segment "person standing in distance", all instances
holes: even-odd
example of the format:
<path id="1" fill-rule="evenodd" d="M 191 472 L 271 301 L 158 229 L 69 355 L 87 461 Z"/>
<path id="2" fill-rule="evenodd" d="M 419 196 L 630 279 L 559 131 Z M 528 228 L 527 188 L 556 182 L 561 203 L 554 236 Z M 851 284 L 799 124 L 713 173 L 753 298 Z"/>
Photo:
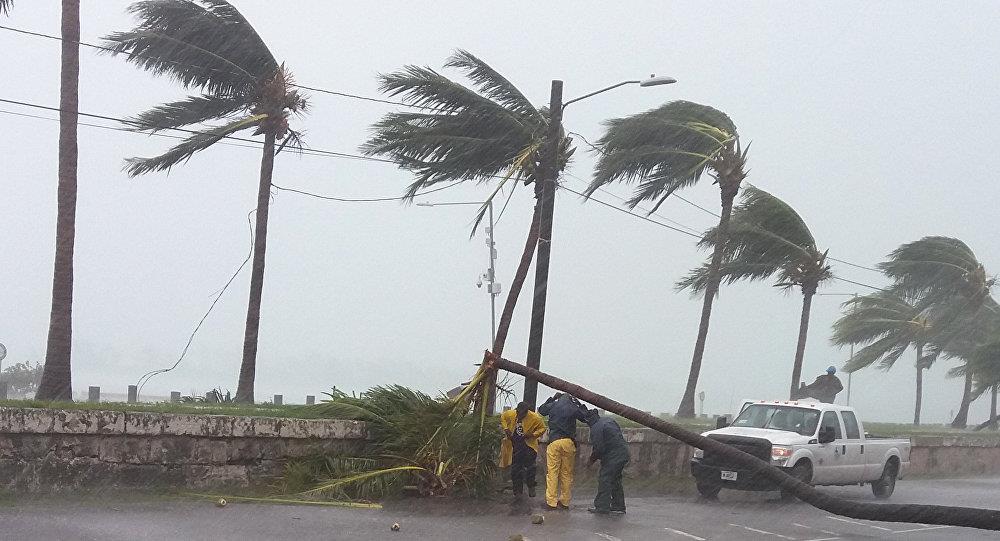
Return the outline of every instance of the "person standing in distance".
<path id="1" fill-rule="evenodd" d="M 587 412 L 586 408 L 570 395 L 556 393 L 537 409 L 541 415 L 548 417 L 549 433 L 549 440 L 546 451 L 546 506 L 550 509 L 568 509 L 571 498 L 576 451 L 575 439 L 578 421 L 585 421 Z"/>

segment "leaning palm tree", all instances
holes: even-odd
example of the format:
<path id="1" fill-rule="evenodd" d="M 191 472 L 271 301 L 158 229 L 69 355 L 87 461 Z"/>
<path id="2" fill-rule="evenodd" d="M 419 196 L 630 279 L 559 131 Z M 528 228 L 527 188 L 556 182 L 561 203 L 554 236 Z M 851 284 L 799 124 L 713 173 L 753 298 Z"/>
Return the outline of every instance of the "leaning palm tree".
<path id="1" fill-rule="evenodd" d="M 79 95 L 80 0 L 61 0 L 61 52 L 58 165 L 57 213 L 52 293 L 45 363 L 41 382 L 35 397 L 41 400 L 72 400 L 71 362 L 73 283 L 73 258 L 75 242 L 75 222 L 77 191 L 78 144 L 77 140 Z M 14 0 L 0 0 L 0 14 L 7 14 Z"/>
<path id="2" fill-rule="evenodd" d="M 845 314 L 834 323 L 832 341 L 836 346 L 857 345 L 863 346 L 849 359 L 844 369 L 848 372 L 853 372 L 877 363 L 880 369 L 888 371 L 911 346 L 916 352 L 916 393 L 913 425 L 919 425 L 922 400 L 923 371 L 929 368 L 936 358 L 934 354 L 924 356 L 925 348 L 931 340 L 932 327 L 928 315 L 913 302 L 894 290 L 885 290 L 852 299 L 844 303 Z"/>
<path id="3" fill-rule="evenodd" d="M 126 54 L 128 61 L 156 75 L 166 75 L 201 94 L 158 106 L 129 120 L 134 130 L 154 132 L 218 121 L 218 126 L 195 129 L 193 134 L 163 154 L 149 158 L 129 158 L 125 169 L 131 177 L 157 171 L 166 171 L 229 136 L 247 130 L 264 137 L 258 192 L 251 281 L 242 359 L 236 401 L 253 402 L 260 310 L 264 275 L 270 191 L 275 153 L 288 144 L 300 145 L 299 134 L 289 128 L 289 116 L 305 112 L 308 102 L 295 89 L 290 72 L 274 56 L 249 22 L 226 0 L 149 0 L 133 4 L 129 9 L 141 22 L 133 30 L 113 33 L 106 38 L 112 54 Z"/>
<path id="4" fill-rule="evenodd" d="M 919 296 L 919 307 L 932 313 L 931 322 L 936 328 L 935 349 L 946 353 L 958 350 L 953 356 L 968 359 L 968 354 L 962 351 L 971 351 L 975 341 L 970 336 L 977 326 L 960 323 L 981 321 L 984 311 L 995 312 L 995 304 L 990 297 L 990 290 L 996 279 L 989 278 L 983 266 L 969 246 L 954 237 L 930 236 L 901 246 L 889 254 L 887 261 L 879 264 L 879 268 L 896 282 L 896 286 L 904 295 Z M 951 425 L 963 429 L 967 424 L 969 406 L 973 398 L 973 376 L 971 371 L 964 370 L 965 382 L 961 404 Z M 968 346 L 957 347 L 960 343 Z"/>
<path id="5" fill-rule="evenodd" d="M 833 278 L 825 251 L 820 251 L 810 230 L 801 217 L 784 201 L 758 188 L 747 186 L 743 193 L 741 202 L 733 211 L 720 272 L 721 278 L 730 284 L 742 280 L 757 281 L 777 275 L 776 286 L 787 291 L 797 287 L 802 292 L 803 298 L 799 330 L 791 377 L 790 398 L 794 398 L 798 390 L 807 337 L 812 300 L 820 285 Z M 694 270 L 677 284 L 678 290 L 690 289 L 696 293 L 705 293 L 711 272 L 711 263 L 707 262 Z M 717 228 L 713 227 L 705 232 L 698 246 L 714 249 L 718 237 Z"/>
<path id="6" fill-rule="evenodd" d="M 632 208 L 645 201 L 654 201 L 653 212 L 676 190 L 694 185 L 707 176 L 713 178 L 720 188 L 721 210 L 712 259 L 709 264 L 700 323 L 687 383 L 678 411 L 678 416 L 691 417 L 695 414 L 694 400 L 707 338 L 713 302 L 719 288 L 723 258 L 734 200 L 746 175 L 747 148 L 742 146 L 734 124 L 726 114 L 711 107 L 685 101 L 674 101 L 652 110 L 632 116 L 608 121 L 606 134 L 597 142 L 602 153 L 592 182 L 586 192 L 588 196 L 604 185 L 614 182 L 638 183 L 632 197 L 627 204 Z"/>
<path id="7" fill-rule="evenodd" d="M 534 184 L 536 203 L 524 250 L 507 295 L 492 348 L 496 355 L 502 354 L 517 299 L 525 281 L 538 241 L 540 183 L 535 182 L 548 124 L 548 110 L 537 108 L 510 82 L 482 60 L 464 50 L 458 50 L 445 62 L 445 67 L 461 70 L 472 84 L 471 88 L 453 80 L 428 67 L 406 66 L 402 70 L 379 76 L 380 91 L 402 98 L 404 102 L 421 111 L 389 113 L 373 126 L 373 134 L 361 149 L 368 156 L 384 156 L 417 176 L 404 193 L 409 201 L 422 190 L 441 183 L 470 181 L 481 184 L 496 182 L 486 201 L 491 200 L 508 185 L 512 191 L 520 184 Z M 570 138 L 561 139 L 558 169 L 563 170 L 573 152 Z M 476 219 L 477 226 L 487 207 L 484 203 Z"/>
<path id="8" fill-rule="evenodd" d="M 975 428 L 980 429 L 988 426 L 993 430 L 997 430 L 997 397 L 1000 386 L 1000 328 L 993 332 L 993 337 L 977 348 L 967 363 L 968 370 L 972 371 L 975 382 L 974 387 L 974 393 L 979 394 L 989 390 L 991 394 L 990 416 L 986 422 Z"/>

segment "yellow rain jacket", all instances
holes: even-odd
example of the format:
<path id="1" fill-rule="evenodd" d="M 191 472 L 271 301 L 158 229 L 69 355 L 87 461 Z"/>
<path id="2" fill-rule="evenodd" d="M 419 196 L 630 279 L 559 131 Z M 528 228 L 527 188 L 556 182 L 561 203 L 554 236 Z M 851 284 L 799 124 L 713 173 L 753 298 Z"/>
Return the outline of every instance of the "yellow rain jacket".
<path id="1" fill-rule="evenodd" d="M 538 451 L 538 439 L 546 432 L 546 426 L 544 420 L 538 413 L 529 410 L 522 421 L 522 426 L 525 437 L 525 443 L 537 453 Z M 500 468 L 505 468 L 511 465 L 513 456 L 513 447 L 510 439 L 504 436 L 501 446 L 499 465 Z M 500 417 L 500 425 L 503 430 L 514 432 L 516 427 L 517 419 L 517 414 L 516 410 L 512 409 L 502 413 Z"/>

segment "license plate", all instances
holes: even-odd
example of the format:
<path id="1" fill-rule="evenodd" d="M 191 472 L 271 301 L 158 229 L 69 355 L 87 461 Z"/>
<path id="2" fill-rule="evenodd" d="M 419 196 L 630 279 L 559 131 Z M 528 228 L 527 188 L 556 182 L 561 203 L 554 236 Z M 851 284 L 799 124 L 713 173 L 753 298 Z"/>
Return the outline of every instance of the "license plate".
<path id="1" fill-rule="evenodd" d="M 737 480 L 737 472 L 733 471 L 721 471 L 720 474 L 722 480 L 735 481 Z"/>

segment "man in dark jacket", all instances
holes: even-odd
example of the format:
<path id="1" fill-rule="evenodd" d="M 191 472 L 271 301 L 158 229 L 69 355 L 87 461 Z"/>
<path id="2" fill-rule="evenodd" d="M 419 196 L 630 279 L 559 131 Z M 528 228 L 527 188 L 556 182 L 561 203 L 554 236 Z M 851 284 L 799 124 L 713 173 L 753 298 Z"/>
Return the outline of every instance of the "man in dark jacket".
<path id="1" fill-rule="evenodd" d="M 808 396 L 815 398 L 824 403 L 834 403 L 837 394 L 844 389 L 842 383 L 836 375 L 836 367 L 830 366 L 823 375 L 818 376 L 813 383 L 806 387 Z"/>
<path id="2" fill-rule="evenodd" d="M 592 452 L 588 463 L 588 467 L 598 460 L 602 461 L 598 481 L 598 490 L 593 507 L 587 510 L 598 514 L 624 514 L 626 510 L 622 482 L 623 470 L 630 460 L 630 455 L 620 427 L 615 420 L 609 417 L 601 417 L 595 409 L 587 413 L 586 423 L 590 426 L 590 437 Z"/>
<path id="3" fill-rule="evenodd" d="M 538 408 L 538 413 L 548 418 L 548 443 L 546 449 L 546 506 L 550 509 L 569 509 L 573 480 L 576 451 L 575 439 L 578 421 L 586 421 L 587 409 L 570 395 L 556 393 Z"/>

